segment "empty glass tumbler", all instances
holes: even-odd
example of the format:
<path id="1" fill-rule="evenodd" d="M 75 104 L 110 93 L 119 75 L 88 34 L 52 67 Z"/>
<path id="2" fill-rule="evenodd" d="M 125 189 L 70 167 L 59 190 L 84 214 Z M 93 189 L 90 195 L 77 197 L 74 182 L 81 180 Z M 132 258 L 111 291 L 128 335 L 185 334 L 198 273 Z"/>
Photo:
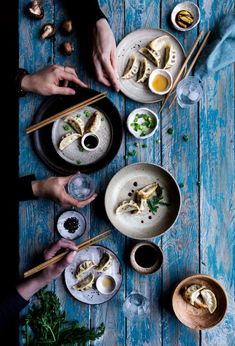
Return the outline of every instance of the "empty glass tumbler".
<path id="1" fill-rule="evenodd" d="M 180 106 L 180 107 L 185 108 L 195 104 L 196 103 L 202 98 L 203 93 L 202 84 L 200 80 L 196 77 L 189 76 L 179 82 L 176 89 L 177 101 Z"/>
<path id="2" fill-rule="evenodd" d="M 150 311 L 150 303 L 148 298 L 137 292 L 131 292 L 124 302 L 123 307 L 123 311 L 126 317 L 126 318 L 131 319 L 137 319 L 135 318 L 141 319 L 149 315 Z"/>

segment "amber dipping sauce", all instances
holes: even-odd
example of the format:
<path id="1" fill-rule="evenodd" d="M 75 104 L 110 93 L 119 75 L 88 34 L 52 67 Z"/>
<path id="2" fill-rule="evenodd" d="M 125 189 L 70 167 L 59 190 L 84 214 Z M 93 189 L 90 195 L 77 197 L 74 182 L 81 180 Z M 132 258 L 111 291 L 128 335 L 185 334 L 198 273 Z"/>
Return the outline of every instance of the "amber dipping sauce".
<path id="1" fill-rule="evenodd" d="M 167 89 L 168 85 L 168 80 L 164 75 L 160 74 L 159 74 L 157 75 L 156 75 L 152 82 L 152 88 L 157 92 L 162 92 Z"/>

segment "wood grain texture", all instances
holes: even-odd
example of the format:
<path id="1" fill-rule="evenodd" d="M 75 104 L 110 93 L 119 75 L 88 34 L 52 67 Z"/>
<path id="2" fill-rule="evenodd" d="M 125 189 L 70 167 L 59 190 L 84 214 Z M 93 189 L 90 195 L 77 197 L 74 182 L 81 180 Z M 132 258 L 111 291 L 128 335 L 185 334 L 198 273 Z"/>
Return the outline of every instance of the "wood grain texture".
<path id="1" fill-rule="evenodd" d="M 113 229 L 113 237 L 101 243 L 115 252 L 123 264 L 123 283 L 119 292 L 110 302 L 101 305 L 90 306 L 79 303 L 68 292 L 65 286 L 63 276 L 56 280 L 51 287 L 58 295 L 69 319 L 76 319 L 83 325 L 90 327 L 97 326 L 103 321 L 106 326 L 105 336 L 93 344 L 101 346 L 149 346 L 170 345 L 192 346 L 196 345 L 231 346 L 235 344 L 234 330 L 235 326 L 234 285 L 235 281 L 234 262 L 234 113 L 234 66 L 230 65 L 206 80 L 204 87 L 204 96 L 200 104 L 189 109 L 182 109 L 175 103 L 170 112 L 165 108 L 160 117 L 160 126 L 154 137 L 140 142 L 147 144 L 147 148 L 138 147 L 136 156 L 124 160 L 124 155 L 134 148 L 136 140 L 126 131 L 119 153 L 109 165 L 92 175 L 97 184 L 98 198 L 91 206 L 81 210 L 88 223 L 88 229 L 81 239 L 82 241 L 109 228 Z M 182 194 L 182 209 L 178 221 L 169 232 L 153 240 L 162 248 L 164 255 L 164 263 L 161 271 L 147 277 L 133 271 L 128 262 L 129 251 L 135 242 L 126 238 L 111 226 L 105 214 L 103 199 L 106 186 L 114 174 L 124 166 L 135 162 L 153 162 L 162 165 L 171 172 L 179 183 L 183 183 Z M 19 66 L 33 72 L 50 63 L 54 63 L 76 67 L 79 77 L 91 87 L 99 91 L 108 91 L 108 96 L 120 111 L 124 125 L 127 116 L 133 109 L 144 105 L 129 100 L 96 82 L 94 76 L 87 68 L 84 57 L 84 48 L 74 32 L 71 37 L 65 37 L 58 31 L 55 39 L 40 41 L 38 37 L 41 26 L 47 22 L 55 22 L 57 28 L 63 19 L 69 16 L 61 0 L 44 1 L 45 16 L 42 21 L 29 20 L 22 11 L 29 0 L 19 0 Z M 177 1 L 145 0 L 99 0 L 101 7 L 108 18 L 118 43 L 127 33 L 139 28 L 161 28 L 169 31 L 178 38 L 188 52 L 200 30 L 206 31 L 212 28 L 221 16 L 232 11 L 234 5 L 232 0 L 224 2 L 217 0 L 197 0 L 202 14 L 200 26 L 186 33 L 179 33 L 171 28 L 169 14 Z M 180 323 L 174 315 L 171 306 L 171 293 L 175 285 L 184 277 L 199 272 L 211 275 L 223 284 L 228 295 L 229 302 L 228 311 L 223 322 L 209 331 L 200 332 L 191 330 Z M 19 233 L 20 273 L 32 266 L 32 262 L 41 252 L 44 247 L 59 237 L 54 227 L 54 220 L 62 208 L 44 200 L 20 202 Z M 35 95 L 29 95 L 20 99 L 19 118 L 19 157 L 20 175 L 35 173 L 38 179 L 52 174 L 34 154 L 29 136 L 25 136 L 25 128 L 30 125 L 33 115 L 43 98 Z M 130 322 L 125 319 L 122 310 L 122 305 L 126 296 L 135 289 L 150 298 L 151 306 L 151 315 L 147 320 Z M 74 43 L 75 51 L 70 57 L 60 55 L 59 46 L 65 40 L 70 40 Z M 146 106 L 158 113 L 160 104 Z M 189 135 L 189 141 L 185 143 L 181 137 L 185 134 Z M 169 126 L 173 128 L 173 136 L 166 133 Z M 23 345 L 23 338 L 21 334 L 19 344 Z M 161 139 L 160 145 L 155 141 Z"/>

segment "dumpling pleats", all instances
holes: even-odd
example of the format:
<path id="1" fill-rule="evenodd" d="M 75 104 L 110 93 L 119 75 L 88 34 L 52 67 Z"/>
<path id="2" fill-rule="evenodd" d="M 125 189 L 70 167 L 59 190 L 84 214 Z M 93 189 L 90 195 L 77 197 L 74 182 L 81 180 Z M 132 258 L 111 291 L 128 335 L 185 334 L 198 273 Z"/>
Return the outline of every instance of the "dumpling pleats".
<path id="1" fill-rule="evenodd" d="M 126 66 L 124 73 L 122 77 L 124 79 L 130 79 L 134 77 L 137 74 L 138 70 L 139 67 L 138 62 L 136 55 L 132 54 L 134 55 L 131 55 Z"/>
<path id="2" fill-rule="evenodd" d="M 80 134 L 76 133 L 68 133 L 66 134 L 62 137 L 60 142 L 59 145 L 59 149 L 62 151 L 70 145 L 75 141 L 79 139 L 81 136 Z"/>

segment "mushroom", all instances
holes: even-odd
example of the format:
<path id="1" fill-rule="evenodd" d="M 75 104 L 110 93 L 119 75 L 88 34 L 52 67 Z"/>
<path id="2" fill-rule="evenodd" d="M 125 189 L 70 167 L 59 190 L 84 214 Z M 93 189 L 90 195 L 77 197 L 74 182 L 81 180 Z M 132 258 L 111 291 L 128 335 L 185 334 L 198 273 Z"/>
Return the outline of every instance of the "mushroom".
<path id="1" fill-rule="evenodd" d="M 55 26 L 53 24 L 49 23 L 47 24 L 46 24 L 42 27 L 41 32 L 40 38 L 44 40 L 45 39 L 52 37 L 55 33 Z"/>
<path id="2" fill-rule="evenodd" d="M 44 10 L 42 6 L 41 7 L 41 2 L 37 0 L 33 0 L 28 4 L 27 8 L 28 14 L 29 14 L 31 18 L 38 19 L 42 19 L 44 16 Z"/>
<path id="3" fill-rule="evenodd" d="M 71 55 L 74 50 L 74 48 L 71 42 L 67 41 L 69 42 L 63 42 L 60 47 L 63 54 L 67 55 Z"/>
<path id="4" fill-rule="evenodd" d="M 66 35 L 70 34 L 72 31 L 72 21 L 70 20 L 64 20 L 61 24 L 60 28 L 62 33 Z"/>

